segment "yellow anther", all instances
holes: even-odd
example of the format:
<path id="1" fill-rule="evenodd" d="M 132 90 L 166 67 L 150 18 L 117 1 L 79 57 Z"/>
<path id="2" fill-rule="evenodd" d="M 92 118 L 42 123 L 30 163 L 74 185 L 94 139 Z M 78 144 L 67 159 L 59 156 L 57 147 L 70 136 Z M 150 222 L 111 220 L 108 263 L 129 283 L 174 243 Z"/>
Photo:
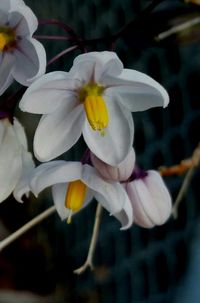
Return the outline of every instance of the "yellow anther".
<path id="1" fill-rule="evenodd" d="M 108 125 L 109 119 L 107 107 L 105 102 L 102 96 L 98 96 L 91 95 L 87 96 L 84 102 L 84 106 L 86 114 L 88 121 L 94 131 L 95 130 L 101 131 L 104 130 Z"/>
<path id="2" fill-rule="evenodd" d="M 72 214 L 74 211 L 78 211 L 83 206 L 86 195 L 87 190 L 87 186 L 80 180 L 76 180 L 69 183 L 68 188 L 65 199 L 65 204 L 66 208 L 70 209 L 70 213 L 68 219 L 67 218 L 67 223 L 71 223 L 71 218 Z"/>
<path id="3" fill-rule="evenodd" d="M 7 35 L 3 33 L 0 33 L 0 50 L 3 51 L 7 43 Z"/>
<path id="4" fill-rule="evenodd" d="M 15 34 L 13 30 L 9 28 L 0 27 L 0 51 L 4 51 L 5 49 L 9 50 L 8 49 L 12 48 L 16 40 L 16 38 Z"/>
<path id="5" fill-rule="evenodd" d="M 105 135 L 104 129 L 108 126 L 109 118 L 108 110 L 106 104 L 106 103 L 102 96 L 104 91 L 104 87 L 98 84 L 92 83 L 86 84 L 88 85 L 83 86 L 79 93 L 79 97 L 81 102 L 83 103 L 87 118 L 88 121 L 93 130 L 98 131 L 100 131 L 103 136 Z"/>

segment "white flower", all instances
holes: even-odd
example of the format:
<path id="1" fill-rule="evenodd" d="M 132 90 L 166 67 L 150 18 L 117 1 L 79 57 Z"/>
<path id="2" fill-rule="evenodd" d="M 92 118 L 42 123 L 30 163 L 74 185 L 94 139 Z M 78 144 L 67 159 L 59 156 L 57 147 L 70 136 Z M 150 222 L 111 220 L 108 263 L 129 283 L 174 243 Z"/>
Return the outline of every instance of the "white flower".
<path id="1" fill-rule="evenodd" d="M 134 215 L 135 223 L 140 226 L 147 228 L 150 228 L 156 225 L 160 225 L 164 224 L 169 217 L 171 213 L 172 208 L 172 204 L 171 197 L 166 186 L 165 185 L 162 178 L 159 173 L 153 170 L 148 170 L 150 171 L 144 172 L 139 171 L 134 174 L 133 181 L 125 184 L 126 190 L 132 204 Z"/>
<path id="2" fill-rule="evenodd" d="M 87 164 L 83 164 L 80 162 L 68 162 L 59 160 L 61 161 L 54 161 L 43 164 L 39 166 L 32 172 L 32 176 L 30 178 L 30 190 L 37 196 L 41 191 L 47 187 L 52 186 L 53 199 L 58 213 L 62 219 L 68 218 L 68 221 L 70 221 L 72 213 L 76 213 L 84 207 L 95 197 L 99 203 L 120 221 L 123 229 L 130 227 L 133 221 L 133 214 L 131 204 L 127 195 L 123 187 L 118 182 L 107 182 L 101 178 L 96 169 Z"/>
<path id="3" fill-rule="evenodd" d="M 27 177 L 34 166 L 31 153 L 27 152 L 27 142 L 25 133 L 23 128 L 16 118 L 14 118 L 13 126 L 7 118 L 5 118 L 0 120 L 0 202 L 4 201 L 12 192 L 17 200 L 22 203 L 21 198 L 24 194 L 28 194 L 29 189 L 27 181 Z"/>
<path id="4" fill-rule="evenodd" d="M 21 0 L 1 0 L 0 3 L 0 96 L 7 89 L 14 79 L 23 85 L 29 86 L 33 80 L 45 73 L 46 65 L 46 54 L 43 45 L 32 37 L 38 26 L 38 22 L 36 17 L 28 6 Z"/>
<path id="5" fill-rule="evenodd" d="M 20 103 L 21 110 L 39 114 L 43 114 L 35 134 L 34 143 L 34 151 L 37 158 L 41 161 L 47 161 L 56 157 L 69 150 L 77 141 L 82 133 L 86 143 L 91 151 L 99 158 L 103 161 L 113 166 L 117 165 L 125 159 L 129 152 L 133 142 L 134 129 L 131 111 L 139 111 L 158 106 L 167 106 L 168 102 L 168 95 L 164 88 L 151 78 L 144 74 L 131 69 L 123 69 L 122 63 L 114 52 L 93 52 L 84 54 L 77 57 L 69 73 L 63 72 L 53 72 L 45 75 L 31 85 L 26 91 Z"/>

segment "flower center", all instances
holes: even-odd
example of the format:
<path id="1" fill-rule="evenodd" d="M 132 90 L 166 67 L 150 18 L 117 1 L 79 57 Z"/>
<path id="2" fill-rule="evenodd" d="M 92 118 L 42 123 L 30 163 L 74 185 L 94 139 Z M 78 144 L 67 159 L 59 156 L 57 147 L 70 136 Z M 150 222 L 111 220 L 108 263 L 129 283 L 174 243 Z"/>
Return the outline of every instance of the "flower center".
<path id="1" fill-rule="evenodd" d="M 86 195 L 87 190 L 87 186 L 80 180 L 76 180 L 69 183 L 68 188 L 65 199 L 65 204 L 66 208 L 70 209 L 70 214 L 68 218 L 67 223 L 71 223 L 71 218 L 72 214 L 74 211 L 78 211 L 83 205 Z"/>
<path id="2" fill-rule="evenodd" d="M 87 118 L 88 121 L 93 130 L 103 131 L 107 126 L 108 126 L 109 118 L 108 111 L 105 100 L 104 100 L 102 96 L 104 89 L 103 87 L 97 84 L 88 84 L 84 86 L 83 87 L 80 92 L 80 98 L 81 102 L 83 102 Z"/>
<path id="3" fill-rule="evenodd" d="M 15 33 L 11 28 L 5 27 L 0 27 L 0 51 L 6 51 L 14 47 L 16 41 L 16 37 Z"/>

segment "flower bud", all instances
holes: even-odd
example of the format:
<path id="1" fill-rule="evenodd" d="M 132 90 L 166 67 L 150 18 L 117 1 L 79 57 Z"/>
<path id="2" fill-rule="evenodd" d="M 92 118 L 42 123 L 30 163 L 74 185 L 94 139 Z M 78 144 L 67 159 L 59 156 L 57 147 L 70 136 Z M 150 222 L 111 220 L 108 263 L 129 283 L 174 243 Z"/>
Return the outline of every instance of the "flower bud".
<path id="1" fill-rule="evenodd" d="M 114 181 L 118 181 L 118 182 L 127 180 L 130 176 L 134 168 L 135 162 L 135 153 L 133 148 L 131 148 L 131 149 L 125 160 L 121 162 L 118 166 L 113 166 L 109 165 L 98 158 L 91 152 L 91 159 L 92 163 L 97 170 L 98 170 L 102 177 L 108 180 Z"/>
<path id="2" fill-rule="evenodd" d="M 150 228 L 156 225 L 160 225 L 164 224 L 169 217 L 171 213 L 172 205 L 171 198 L 167 188 L 164 183 L 162 178 L 159 173 L 153 170 L 151 170 L 137 176 L 132 182 L 126 183 L 125 187 L 130 200 L 132 204 L 135 221 L 136 224 L 142 227 Z"/>

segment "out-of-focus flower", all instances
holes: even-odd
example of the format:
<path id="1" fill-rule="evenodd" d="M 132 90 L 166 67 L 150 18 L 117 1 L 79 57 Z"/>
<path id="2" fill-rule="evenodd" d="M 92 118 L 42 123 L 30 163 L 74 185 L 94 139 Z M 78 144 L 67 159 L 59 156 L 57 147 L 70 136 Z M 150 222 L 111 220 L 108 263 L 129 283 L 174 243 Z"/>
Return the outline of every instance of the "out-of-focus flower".
<path id="1" fill-rule="evenodd" d="M 131 148 L 131 149 L 125 160 L 120 163 L 120 164 L 116 166 L 112 166 L 104 162 L 98 158 L 92 153 L 90 153 L 90 156 L 92 163 L 102 176 L 104 178 L 108 180 L 120 182 L 125 181 L 129 178 L 133 171 L 135 164 L 135 152 L 133 148 Z"/>
<path id="2" fill-rule="evenodd" d="M 27 150 L 27 142 L 25 133 L 23 128 L 15 117 L 12 125 L 8 118 L 0 119 L 0 202 L 4 201 L 9 195 L 13 192 L 15 198 L 20 202 L 23 194 L 28 194 L 29 190 L 27 178 L 30 172 L 34 167 L 34 163 L 32 159 L 32 155 Z"/>
<path id="3" fill-rule="evenodd" d="M 147 228 L 150 228 L 156 225 L 160 225 L 164 224 L 169 217 L 171 213 L 172 205 L 171 198 L 167 188 L 164 183 L 159 173 L 153 170 L 150 170 L 146 172 L 140 171 L 138 170 L 133 173 L 133 181 L 125 183 L 125 188 L 132 204 L 134 215 L 134 220 L 137 225 Z"/>
<path id="4" fill-rule="evenodd" d="M 42 164 L 33 171 L 30 180 L 30 190 L 37 196 L 41 191 L 47 187 L 52 186 L 53 199 L 58 213 L 62 219 L 68 218 L 68 222 L 70 222 L 72 214 L 77 212 L 86 206 L 95 197 L 99 203 L 120 221 L 123 229 L 130 227 L 133 222 L 133 213 L 131 204 L 126 192 L 120 183 L 114 182 L 108 182 L 102 179 L 102 178 L 98 173 L 95 168 L 87 164 L 83 164 L 80 162 L 68 162 L 59 160 L 61 161 L 54 161 Z"/>
<path id="5" fill-rule="evenodd" d="M 0 94 L 2 94 L 8 87 L 14 79 L 23 85 L 29 86 L 33 80 L 45 73 L 46 65 L 46 54 L 43 45 L 32 37 L 38 26 L 38 22 L 36 17 L 28 6 L 21 0 L 1 0 L 0 3 Z"/>
<path id="6" fill-rule="evenodd" d="M 98 158 L 112 166 L 119 165 L 127 156 L 133 143 L 134 127 L 131 112 L 145 110 L 152 107 L 161 106 L 166 107 L 169 101 L 168 95 L 164 88 L 154 80 L 148 76 L 135 70 L 128 69 L 124 69 L 122 63 L 114 52 L 94 52 L 83 54 L 77 57 L 69 73 L 61 72 L 55 72 L 44 75 L 30 86 L 26 91 L 20 103 L 21 110 L 39 114 L 43 114 L 35 134 L 34 143 L 34 151 L 37 158 L 41 161 L 47 161 L 56 157 L 69 150 L 77 141 L 82 133 L 85 141 L 90 149 Z"/>

